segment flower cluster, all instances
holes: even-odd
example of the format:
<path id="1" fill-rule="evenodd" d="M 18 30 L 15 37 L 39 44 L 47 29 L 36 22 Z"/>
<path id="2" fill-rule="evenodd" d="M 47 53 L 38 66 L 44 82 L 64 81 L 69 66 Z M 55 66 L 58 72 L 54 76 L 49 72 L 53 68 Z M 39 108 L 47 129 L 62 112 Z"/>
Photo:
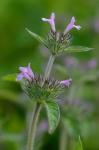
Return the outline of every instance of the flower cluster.
<path id="1" fill-rule="evenodd" d="M 79 25 L 75 25 L 75 17 L 72 17 L 70 22 L 65 29 L 63 33 L 60 33 L 56 31 L 55 22 L 55 15 L 56 14 L 52 13 L 49 19 L 43 18 L 42 17 L 42 21 L 47 22 L 50 24 L 51 30 L 49 34 L 48 35 L 48 48 L 51 49 L 53 54 L 55 55 L 59 54 L 64 51 L 64 49 L 70 45 L 71 37 L 69 33 L 73 28 L 77 28 L 75 29 L 80 30 L 81 28 L 81 26 Z"/>
<path id="2" fill-rule="evenodd" d="M 27 95 L 33 99 L 40 100 L 38 101 L 43 100 L 48 100 L 48 99 L 57 97 L 62 90 L 66 87 L 70 87 L 69 86 L 71 82 L 71 79 L 69 79 L 61 81 L 56 80 L 52 79 L 46 79 L 44 82 L 44 78 L 43 76 L 34 74 L 30 66 L 30 65 L 29 63 L 27 67 L 21 67 L 19 68 L 20 72 L 17 77 L 18 82 L 19 81 L 23 79 L 23 82 L 20 82 L 23 84 L 21 84 L 23 89 Z M 44 83 L 44 84 L 41 83 L 45 82 Z"/>
<path id="3" fill-rule="evenodd" d="M 78 30 L 82 29 L 81 28 L 81 26 L 79 25 L 75 25 L 75 18 L 74 15 L 71 19 L 70 23 L 68 24 L 64 32 L 63 33 L 64 35 L 71 31 L 71 29 L 76 28 Z M 50 17 L 50 19 L 42 18 L 42 21 L 47 22 L 50 24 L 52 32 L 55 33 L 56 32 L 55 23 L 55 13 L 52 13 Z"/>
<path id="4" fill-rule="evenodd" d="M 27 67 L 20 67 L 19 69 L 21 73 L 17 76 L 17 80 L 19 80 L 19 81 L 23 78 L 24 78 L 30 81 L 34 79 L 34 74 L 30 66 L 30 62 Z"/>

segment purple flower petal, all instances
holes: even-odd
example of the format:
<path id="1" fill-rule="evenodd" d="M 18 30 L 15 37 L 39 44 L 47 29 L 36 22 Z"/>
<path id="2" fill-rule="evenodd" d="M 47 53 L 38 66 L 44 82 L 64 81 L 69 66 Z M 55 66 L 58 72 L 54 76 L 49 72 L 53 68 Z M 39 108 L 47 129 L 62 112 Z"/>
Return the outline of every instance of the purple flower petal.
<path id="1" fill-rule="evenodd" d="M 70 79 L 66 80 L 60 81 L 60 84 L 62 84 L 68 87 L 69 87 L 70 83 L 71 83 L 72 79 Z"/>
<path id="2" fill-rule="evenodd" d="M 17 77 L 17 79 L 15 80 L 19 81 L 24 77 L 22 73 L 20 73 Z"/>
<path id="3" fill-rule="evenodd" d="M 34 79 L 34 72 L 33 74 L 32 70 L 30 66 L 30 62 L 27 67 L 19 67 L 19 69 L 21 73 L 17 76 L 17 80 L 22 80 L 20 79 L 24 78 L 30 81 L 30 80 Z"/>
<path id="4" fill-rule="evenodd" d="M 22 72 L 28 72 L 27 67 L 19 67 L 19 70 Z"/>
<path id="5" fill-rule="evenodd" d="M 32 78 L 34 78 L 34 74 L 30 66 L 30 64 L 29 62 L 27 69 L 30 76 L 32 76 Z"/>
<path id="6" fill-rule="evenodd" d="M 31 80 L 31 76 L 29 74 L 24 72 L 23 74 L 23 78 L 28 79 L 26 80 Z"/>
<path id="7" fill-rule="evenodd" d="M 75 17 L 72 17 L 70 22 L 67 26 L 64 32 L 64 34 L 68 33 L 71 29 L 76 28 L 78 30 L 82 29 L 81 28 L 81 26 L 79 25 L 75 25 Z"/>
<path id="8" fill-rule="evenodd" d="M 50 19 L 44 18 L 42 18 L 42 21 L 47 22 L 51 25 L 51 28 L 53 32 L 56 32 L 55 25 L 55 13 L 52 13 L 50 17 Z"/>

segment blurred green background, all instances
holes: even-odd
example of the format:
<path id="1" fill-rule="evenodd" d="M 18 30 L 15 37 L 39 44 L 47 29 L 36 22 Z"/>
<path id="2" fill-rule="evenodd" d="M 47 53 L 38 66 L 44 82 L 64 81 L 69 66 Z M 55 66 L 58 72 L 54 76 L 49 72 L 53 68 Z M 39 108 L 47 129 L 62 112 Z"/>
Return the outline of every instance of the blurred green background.
<path id="1" fill-rule="evenodd" d="M 14 73 L 18 72 L 18 68 L 21 64 L 21 66 L 26 66 L 30 62 L 34 72 L 41 73 L 44 71 L 44 67 L 47 61 L 49 54 L 47 54 L 47 50 L 42 46 L 26 32 L 25 28 L 27 27 L 32 31 L 42 36 L 46 37 L 46 35 L 49 30 L 49 26 L 47 23 L 43 23 L 40 18 L 44 17 L 49 18 L 51 12 L 55 12 L 56 16 L 57 28 L 63 30 L 66 25 L 66 21 L 70 19 L 72 16 L 76 16 L 77 24 L 80 24 L 83 28 L 79 31 L 72 31 L 73 39 L 73 44 L 91 47 L 95 49 L 91 52 L 82 53 L 78 54 L 75 54 L 75 57 L 82 61 L 89 60 L 92 58 L 96 59 L 98 64 L 99 54 L 99 0 L 60 0 L 62 1 L 54 0 L 1 0 L 0 3 L 0 79 L 1 77 L 0 84 L 0 150 L 18 150 L 24 149 L 26 142 L 26 117 L 27 111 L 26 104 L 24 101 L 24 96 L 19 85 L 15 83 L 4 81 L 3 82 L 2 77 L 8 74 Z M 83 98 L 87 99 L 92 101 L 95 107 L 94 117 L 93 121 L 88 128 L 86 124 L 85 128 L 89 131 L 84 140 L 84 150 L 99 150 L 99 117 L 98 119 L 99 113 L 99 84 L 98 86 L 99 80 L 97 79 L 94 84 L 90 85 L 85 89 Z M 46 133 L 43 139 L 43 149 L 58 149 L 59 135 L 59 129 L 57 129 L 54 135 L 50 136 Z M 62 59 L 61 57 L 57 59 L 56 63 L 60 63 Z M 98 66 L 97 69 L 98 72 Z"/>

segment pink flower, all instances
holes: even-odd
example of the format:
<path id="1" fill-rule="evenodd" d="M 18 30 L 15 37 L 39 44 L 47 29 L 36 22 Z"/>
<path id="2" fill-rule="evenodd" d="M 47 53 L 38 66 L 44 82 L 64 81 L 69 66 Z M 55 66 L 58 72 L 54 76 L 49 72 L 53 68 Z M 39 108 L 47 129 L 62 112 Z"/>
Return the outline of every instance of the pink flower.
<path id="1" fill-rule="evenodd" d="M 55 13 L 52 13 L 50 17 L 50 19 L 44 18 L 42 18 L 42 21 L 47 22 L 51 25 L 51 28 L 53 32 L 56 32 L 55 25 Z"/>
<path id="2" fill-rule="evenodd" d="M 82 26 L 78 25 L 73 24 L 75 23 L 75 17 L 72 17 L 70 22 L 67 26 L 64 32 L 64 34 L 68 33 L 71 29 L 76 28 L 78 30 L 82 29 L 81 28 L 81 27 Z"/>
<path id="3" fill-rule="evenodd" d="M 70 79 L 66 80 L 60 81 L 60 85 L 61 84 L 65 86 L 69 87 L 70 83 L 71 83 L 72 79 Z"/>
<path id="4" fill-rule="evenodd" d="M 30 66 L 30 62 L 27 67 L 19 67 L 19 69 L 21 73 L 17 76 L 17 80 L 19 80 L 19 81 L 23 78 L 24 78 L 30 81 L 34 78 L 34 72 L 33 74 L 32 70 Z"/>

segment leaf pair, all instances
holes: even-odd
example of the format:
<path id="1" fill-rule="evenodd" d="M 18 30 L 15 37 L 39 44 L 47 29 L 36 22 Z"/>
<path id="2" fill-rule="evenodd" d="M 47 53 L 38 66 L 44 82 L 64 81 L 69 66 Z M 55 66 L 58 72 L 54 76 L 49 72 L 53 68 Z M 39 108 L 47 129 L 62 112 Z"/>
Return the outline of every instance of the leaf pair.
<path id="1" fill-rule="evenodd" d="M 93 48 L 90 48 L 82 46 L 70 46 L 66 48 L 62 51 L 68 53 L 78 52 L 81 52 L 93 50 Z M 46 45 L 44 46 L 48 48 L 48 45 L 46 40 L 42 37 L 35 33 L 30 31 L 30 30 L 26 28 L 26 30 L 31 36 L 42 44 Z"/>

